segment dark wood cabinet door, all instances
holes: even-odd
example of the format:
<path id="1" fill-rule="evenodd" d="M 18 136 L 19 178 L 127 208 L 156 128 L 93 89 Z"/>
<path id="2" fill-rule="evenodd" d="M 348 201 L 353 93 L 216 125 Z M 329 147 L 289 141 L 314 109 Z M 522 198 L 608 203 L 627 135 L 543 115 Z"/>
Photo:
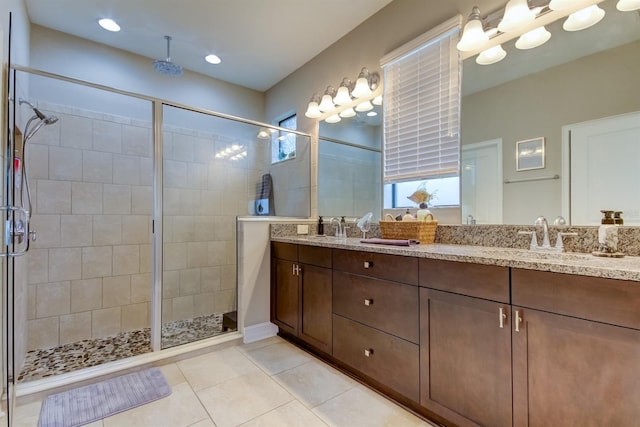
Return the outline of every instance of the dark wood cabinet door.
<path id="1" fill-rule="evenodd" d="M 323 268 L 301 263 L 300 299 L 300 310 L 299 337 L 308 343 L 325 352 L 331 355 L 332 345 L 332 273 L 331 269 Z"/>
<path id="2" fill-rule="evenodd" d="M 509 305 L 466 296 L 422 288 L 420 292 L 421 313 L 420 318 L 421 394 L 421 404 L 457 425 L 512 426 L 511 338 Z M 500 324 L 500 308 L 506 316 Z"/>
<path id="3" fill-rule="evenodd" d="M 638 426 L 640 422 L 640 330 L 621 327 L 529 309 L 524 309 L 513 306 L 514 317 L 517 310 L 522 319 L 518 332 L 513 332 L 514 396 L 514 425 L 534 427 L 541 426 Z"/>
<path id="4" fill-rule="evenodd" d="M 392 389 L 414 402 L 419 402 L 419 346 L 407 341 L 344 317 L 334 314 L 333 318 L 334 338 L 334 356 L 343 363 Z"/>
<path id="5" fill-rule="evenodd" d="M 272 266 L 273 270 L 272 275 L 272 321 L 281 328 L 290 333 L 297 335 L 298 331 L 299 288 L 298 280 L 299 276 L 294 273 L 294 267 L 296 263 L 287 260 L 277 259 L 273 259 Z"/>

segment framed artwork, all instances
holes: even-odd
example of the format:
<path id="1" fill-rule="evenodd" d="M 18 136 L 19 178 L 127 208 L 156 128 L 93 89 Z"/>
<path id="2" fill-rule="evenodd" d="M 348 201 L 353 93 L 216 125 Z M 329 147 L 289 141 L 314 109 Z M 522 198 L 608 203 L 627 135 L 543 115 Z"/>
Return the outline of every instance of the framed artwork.
<path id="1" fill-rule="evenodd" d="M 516 170 L 521 171 L 545 168 L 545 137 L 539 137 L 531 139 L 519 141 L 516 142 Z"/>

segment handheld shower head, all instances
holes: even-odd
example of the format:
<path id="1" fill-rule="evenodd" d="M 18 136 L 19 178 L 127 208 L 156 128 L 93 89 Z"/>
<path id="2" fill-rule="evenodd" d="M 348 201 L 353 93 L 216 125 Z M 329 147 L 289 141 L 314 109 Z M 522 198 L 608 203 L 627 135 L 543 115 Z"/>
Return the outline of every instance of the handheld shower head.
<path id="1" fill-rule="evenodd" d="M 20 105 L 24 104 L 28 105 L 32 109 L 35 114 L 35 116 L 30 119 L 25 128 L 28 128 L 28 124 L 36 117 L 41 120 L 45 125 L 49 125 L 57 122 L 58 120 L 57 116 L 50 115 L 48 116 L 43 113 L 36 107 L 28 101 L 20 98 L 19 103 Z M 40 126 L 37 126 L 30 134 L 34 134 Z"/>

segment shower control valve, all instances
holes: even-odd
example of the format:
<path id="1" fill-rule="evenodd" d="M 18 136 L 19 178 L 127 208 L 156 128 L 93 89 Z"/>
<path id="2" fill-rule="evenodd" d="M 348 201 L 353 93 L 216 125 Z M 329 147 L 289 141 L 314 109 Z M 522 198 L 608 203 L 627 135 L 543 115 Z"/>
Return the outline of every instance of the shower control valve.
<path id="1" fill-rule="evenodd" d="M 37 234 L 36 230 L 30 230 L 29 233 L 29 238 L 30 238 L 32 242 L 36 242 L 37 238 Z"/>

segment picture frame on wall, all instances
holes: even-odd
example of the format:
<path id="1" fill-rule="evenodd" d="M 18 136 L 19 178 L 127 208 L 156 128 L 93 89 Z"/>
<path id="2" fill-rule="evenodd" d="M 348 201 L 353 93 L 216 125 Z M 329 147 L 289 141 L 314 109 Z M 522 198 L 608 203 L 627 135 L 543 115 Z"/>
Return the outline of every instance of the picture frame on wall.
<path id="1" fill-rule="evenodd" d="M 545 137 L 539 137 L 531 139 L 516 141 L 516 171 L 524 171 L 528 170 L 541 169 L 545 168 Z"/>

